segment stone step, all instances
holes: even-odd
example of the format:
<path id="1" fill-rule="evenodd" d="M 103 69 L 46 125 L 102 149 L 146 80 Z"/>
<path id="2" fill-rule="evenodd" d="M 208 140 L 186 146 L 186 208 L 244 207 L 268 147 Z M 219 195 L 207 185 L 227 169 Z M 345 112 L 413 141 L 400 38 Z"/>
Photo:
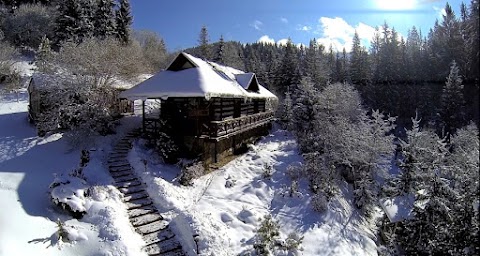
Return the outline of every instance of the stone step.
<path id="1" fill-rule="evenodd" d="M 115 185 L 118 189 L 123 188 L 127 188 L 139 186 L 143 185 L 144 184 L 137 180 L 133 180 L 135 181 L 116 182 L 115 181 Z"/>
<path id="2" fill-rule="evenodd" d="M 172 250 L 173 251 L 163 252 L 159 254 L 156 255 L 167 256 L 184 256 L 186 255 L 182 249 L 181 246 L 180 248 Z"/>
<path id="3" fill-rule="evenodd" d="M 174 239 L 170 239 L 161 242 L 149 245 L 144 247 L 148 255 L 163 255 L 168 252 L 176 250 L 181 249 L 181 246 L 179 242 Z"/>
<path id="4" fill-rule="evenodd" d="M 156 232 L 149 234 L 145 235 L 142 237 L 145 242 L 147 246 L 152 244 L 156 243 L 169 239 L 173 238 L 175 235 L 171 230 L 170 228 L 166 228 L 166 229 L 159 231 L 161 232 Z"/>
<path id="5" fill-rule="evenodd" d="M 111 176 L 114 178 L 116 178 L 129 175 L 133 173 L 132 172 L 131 170 L 120 170 L 118 171 L 110 171 Z"/>
<path id="6" fill-rule="evenodd" d="M 150 198 L 142 198 L 144 199 L 132 200 L 134 201 L 125 202 L 126 205 L 128 210 L 139 208 L 144 207 L 142 206 L 152 205 L 153 203 Z"/>
<path id="7" fill-rule="evenodd" d="M 130 218 L 134 218 L 139 216 L 148 214 L 152 213 L 157 212 L 157 211 L 156 207 L 152 204 L 153 205 L 144 206 L 139 208 L 133 209 L 128 211 L 128 215 Z"/>
<path id="8" fill-rule="evenodd" d="M 150 234 L 156 232 L 158 232 L 168 227 L 168 222 L 163 220 L 157 220 L 159 221 L 152 222 L 152 223 L 137 227 L 135 229 L 137 232 L 138 233 L 142 235 Z"/>
<path id="9" fill-rule="evenodd" d="M 129 148 L 114 148 L 113 150 L 114 152 L 122 154 L 122 153 L 128 155 L 128 154 L 131 149 Z"/>
<path id="10" fill-rule="evenodd" d="M 131 173 L 131 174 L 127 176 L 115 177 L 114 178 L 115 182 L 119 183 L 122 182 L 130 182 L 138 180 L 138 178 L 135 174 Z"/>
<path id="11" fill-rule="evenodd" d="M 143 189 L 135 193 L 133 193 L 126 195 L 124 193 L 124 199 L 123 197 L 124 202 L 132 201 L 133 200 L 137 200 L 143 198 L 147 198 L 148 196 L 147 192 Z"/>
<path id="12" fill-rule="evenodd" d="M 130 165 L 128 161 L 121 161 L 123 162 L 111 163 L 109 164 L 109 168 L 122 167 L 130 167 Z"/>
<path id="13" fill-rule="evenodd" d="M 128 154 L 128 152 L 111 152 L 110 154 L 109 152 L 109 157 L 111 158 L 126 157 Z"/>
<path id="14" fill-rule="evenodd" d="M 126 156 L 124 157 L 128 156 L 128 154 L 130 150 L 131 149 L 114 149 L 114 151 L 110 154 L 114 154 L 116 156 Z"/>
<path id="15" fill-rule="evenodd" d="M 145 191 L 144 185 L 143 187 L 142 184 L 138 185 L 124 188 L 119 188 L 119 191 L 123 193 L 125 197 L 126 196 L 143 191 Z"/>
<path id="16" fill-rule="evenodd" d="M 132 144 L 129 142 L 121 142 L 117 144 L 112 148 L 117 149 L 130 149 L 132 148 Z"/>
<path id="17" fill-rule="evenodd" d="M 156 213 L 151 213 L 149 214 L 143 215 L 131 218 L 130 217 L 130 221 L 134 227 L 138 227 L 146 225 L 160 220 L 163 220 L 163 218 L 160 214 Z"/>
<path id="18" fill-rule="evenodd" d="M 106 162 L 110 164 L 111 163 L 115 163 L 123 161 L 129 162 L 128 161 L 126 158 L 127 157 L 121 156 L 112 156 L 114 157 L 109 157 L 109 160 Z"/>
<path id="19" fill-rule="evenodd" d="M 110 172 L 128 171 L 131 171 L 132 169 L 130 165 L 127 166 L 126 164 L 125 166 L 121 166 L 111 167 L 109 168 Z"/>

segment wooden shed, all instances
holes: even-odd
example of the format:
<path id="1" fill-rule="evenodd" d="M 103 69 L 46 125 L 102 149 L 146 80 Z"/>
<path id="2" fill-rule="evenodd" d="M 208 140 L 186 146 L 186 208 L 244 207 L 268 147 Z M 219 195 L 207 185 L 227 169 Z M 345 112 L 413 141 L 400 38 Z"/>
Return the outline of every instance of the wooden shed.
<path id="1" fill-rule="evenodd" d="M 35 73 L 30 79 L 27 89 L 29 96 L 29 121 L 35 123 L 42 112 L 47 108 L 55 107 L 55 103 L 47 102 L 47 99 L 53 99 L 52 95 L 59 95 L 63 90 L 67 90 L 68 87 L 77 86 L 82 84 L 79 80 L 80 78 L 73 75 L 49 74 L 39 73 Z M 110 102 L 109 106 L 111 106 L 111 112 L 118 116 L 125 114 L 133 113 L 134 109 L 132 101 L 125 99 L 121 99 L 118 97 L 121 92 L 134 86 L 125 82 L 121 83 L 115 82 L 101 95 L 103 96 L 102 100 Z"/>
<path id="2" fill-rule="evenodd" d="M 165 70 L 160 72 L 134 87 L 121 93 L 120 97 L 128 98 L 132 100 L 141 99 L 143 103 L 143 132 L 154 136 L 158 132 L 161 125 L 161 120 L 167 121 L 174 130 L 173 136 L 180 142 L 192 153 L 201 157 L 207 164 L 217 162 L 222 158 L 233 153 L 236 148 L 263 135 L 268 134 L 274 115 L 274 107 L 278 99 L 275 95 L 259 84 L 255 74 L 248 73 L 212 62 L 200 59 L 186 53 L 180 53 Z M 145 115 L 145 103 L 146 99 L 160 99 L 161 104 L 159 116 L 154 117 Z"/>

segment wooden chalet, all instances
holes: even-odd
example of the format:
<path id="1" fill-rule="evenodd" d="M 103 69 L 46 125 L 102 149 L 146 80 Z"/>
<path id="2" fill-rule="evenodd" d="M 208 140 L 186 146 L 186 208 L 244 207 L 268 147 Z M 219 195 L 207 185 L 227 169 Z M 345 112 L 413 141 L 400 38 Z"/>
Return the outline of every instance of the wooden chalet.
<path id="1" fill-rule="evenodd" d="M 274 107 L 277 101 L 277 97 L 258 83 L 255 73 L 247 73 L 228 67 L 200 59 L 186 53 L 180 53 L 167 68 L 134 87 L 121 93 L 120 97 L 124 97 L 132 100 L 141 99 L 143 112 L 143 132 L 154 137 L 159 132 L 161 125 L 160 120 L 166 121 L 174 131 L 172 135 L 191 153 L 195 156 L 199 156 L 207 164 L 219 162 L 224 156 L 228 156 L 245 143 L 268 133 L 274 116 Z M 145 103 L 147 99 L 160 99 L 160 113 L 154 117 L 145 114 Z"/>

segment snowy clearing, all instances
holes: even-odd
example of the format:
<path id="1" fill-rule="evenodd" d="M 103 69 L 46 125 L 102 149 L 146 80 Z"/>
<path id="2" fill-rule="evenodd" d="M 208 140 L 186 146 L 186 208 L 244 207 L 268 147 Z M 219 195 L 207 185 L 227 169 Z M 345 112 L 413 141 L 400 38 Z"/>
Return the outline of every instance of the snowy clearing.
<path id="1" fill-rule="evenodd" d="M 50 201 L 49 186 L 56 176 L 70 179 L 69 173 L 78 167 L 80 152 L 72 149 L 62 134 L 51 134 L 43 138 L 37 137 L 35 128 L 27 122 L 28 94 L 25 88 L 19 91 L 19 95 L 12 94 L 0 95 L 0 255 L 146 255 L 140 250 L 143 242 L 130 225 L 122 199 L 118 191 L 111 185 L 111 178 L 104 164 L 105 157 L 113 142 L 119 135 L 98 138 L 96 147 L 90 153 L 90 161 L 83 171 L 89 195 L 83 199 L 82 204 L 87 213 L 81 220 L 74 219 Z M 58 239 L 57 219 L 62 222 L 71 242 L 65 243 Z M 17 64 L 23 75 L 28 75 L 32 67 L 25 61 Z"/>
<path id="2" fill-rule="evenodd" d="M 255 145 L 245 154 L 240 156 L 223 167 L 196 180 L 192 187 L 179 186 L 177 178 L 181 170 L 177 166 L 166 165 L 150 150 L 144 147 L 142 141 L 137 142 L 129 155 L 129 161 L 146 183 L 150 195 L 163 215 L 173 219 L 175 224 L 180 222 L 178 230 L 185 238 L 184 248 L 196 247 L 192 237 L 198 235 L 198 250 L 201 255 L 243 255 L 252 252 L 256 233 L 263 217 L 269 213 L 279 222 L 281 238 L 285 239 L 290 232 L 297 232 L 304 237 L 300 255 L 377 255 L 376 246 L 367 228 L 360 223 L 357 211 L 352 205 L 351 187 L 345 183 L 342 187 L 342 195 L 330 203 L 329 210 L 322 214 L 313 211 L 310 205 L 310 192 L 307 180 L 301 179 L 296 193 L 291 198 L 289 192 L 292 181 L 286 171 L 288 166 L 299 166 L 304 159 L 299 155 L 296 140 L 286 131 L 276 128 L 272 133 Z M 264 178 L 264 171 L 271 165 L 274 171 L 270 178 Z M 286 252 L 275 252 L 280 255 Z"/>

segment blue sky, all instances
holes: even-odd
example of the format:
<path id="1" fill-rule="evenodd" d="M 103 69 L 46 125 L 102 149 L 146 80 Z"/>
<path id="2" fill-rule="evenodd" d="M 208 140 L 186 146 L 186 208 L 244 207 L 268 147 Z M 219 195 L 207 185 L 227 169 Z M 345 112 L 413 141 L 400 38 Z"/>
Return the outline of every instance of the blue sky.
<path id="1" fill-rule="evenodd" d="M 199 32 L 203 24 L 207 26 L 211 43 L 219 40 L 220 35 L 224 36 L 225 40 L 232 40 L 246 43 L 259 41 L 281 43 L 290 37 L 294 43 L 298 44 L 302 43 L 307 45 L 310 39 L 315 38 L 328 47 L 330 44 L 340 50 L 344 47 L 349 50 L 354 31 L 358 31 L 365 45 L 369 42 L 375 26 L 381 26 L 385 21 L 406 37 L 408 29 L 415 25 L 426 35 L 437 18 L 441 21 L 441 13 L 447 1 L 441 0 L 283 0 L 167 0 L 131 0 L 134 29 L 147 29 L 157 32 L 165 41 L 169 50 L 177 50 L 190 47 L 197 44 Z M 455 12 L 459 17 L 460 0 L 449 1 Z"/>

